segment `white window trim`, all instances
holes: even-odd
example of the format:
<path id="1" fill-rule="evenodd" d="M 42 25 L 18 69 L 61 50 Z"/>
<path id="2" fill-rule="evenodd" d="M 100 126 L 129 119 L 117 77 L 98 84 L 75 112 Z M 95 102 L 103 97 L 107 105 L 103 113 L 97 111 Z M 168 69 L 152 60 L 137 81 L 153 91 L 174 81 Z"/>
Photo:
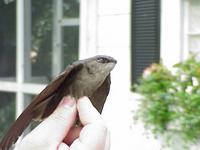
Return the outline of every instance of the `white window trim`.
<path id="1" fill-rule="evenodd" d="M 97 33 L 98 13 L 98 1 L 96 0 L 80 0 L 80 21 L 79 42 L 79 58 L 81 59 L 96 55 L 97 53 Z"/>
<path id="2" fill-rule="evenodd" d="M 26 65 L 30 65 L 30 60 L 26 59 L 27 61 L 25 64 L 25 58 L 29 58 L 28 53 L 26 50 L 29 46 L 29 51 L 30 49 L 30 43 L 27 39 L 28 35 L 30 38 L 30 29 L 30 20 L 27 19 L 30 18 L 30 0 L 18 0 L 17 2 L 16 0 L 17 10 L 17 44 L 16 53 L 17 57 L 16 66 L 16 83 L 17 87 L 16 96 L 16 117 L 20 115 L 23 110 L 24 106 L 24 97 L 23 88 L 22 86 L 24 82 L 25 78 L 24 74 L 26 68 L 26 70 L 29 76 L 28 69 L 29 68 L 31 67 Z M 6 84 L 9 85 L 9 83 Z M 26 16 L 29 15 L 28 17 Z M 27 33 L 26 31 L 27 29 Z"/>
<path id="3" fill-rule="evenodd" d="M 184 59 L 188 58 L 189 53 L 191 50 L 189 48 L 189 37 L 192 36 L 199 36 L 200 34 L 200 32 L 190 32 L 189 29 L 189 10 L 190 4 L 189 0 L 182 0 L 182 34 L 183 32 L 182 37 L 183 37 L 182 41 L 183 57 Z"/>
<path id="4" fill-rule="evenodd" d="M 182 55 L 183 59 L 187 59 L 187 58 L 189 54 L 188 39 L 188 25 L 189 9 L 189 1 L 187 0 L 182 0 L 182 7 L 181 11 L 182 9 L 181 23 L 182 27 L 181 25 L 182 31 L 182 44 L 181 42 L 182 50 Z"/>
<path id="5" fill-rule="evenodd" d="M 54 77 L 59 74 L 62 70 L 63 66 L 63 57 L 62 44 L 63 46 L 62 39 L 62 29 L 63 27 L 72 26 L 79 26 L 79 19 L 77 18 L 65 18 L 63 15 L 63 0 L 53 0 L 53 35 L 54 35 L 52 40 L 53 42 L 53 46 L 52 44 L 53 49 L 52 62 L 52 77 Z"/>
<path id="6" fill-rule="evenodd" d="M 162 0 L 161 3 L 161 53 L 161 58 L 163 63 L 169 68 L 170 68 L 176 63 L 181 61 L 182 59 L 181 39 L 181 6 L 182 0 L 173 0 L 173 5 L 171 0 Z"/>
<path id="7" fill-rule="evenodd" d="M 29 40 L 31 36 L 31 0 L 17 0 L 16 3 L 16 11 L 17 15 L 16 21 L 17 27 L 16 40 L 17 38 L 16 45 L 16 81 L 10 78 L 5 78 L 8 79 L 2 78 L 0 80 L 0 91 L 16 93 L 16 118 L 21 114 L 24 109 L 24 107 L 28 103 L 24 101 L 28 98 L 27 94 L 30 94 L 35 95 L 42 91 L 45 88 L 46 84 L 25 83 L 31 78 L 31 64 L 30 59 L 31 41 Z M 75 18 L 67 19 L 63 18 L 62 10 L 62 6 L 63 0 L 54 0 L 54 30 L 56 33 L 54 38 L 53 39 L 53 53 L 52 62 L 53 60 L 52 69 L 52 75 L 54 76 L 60 73 L 62 65 L 62 59 L 61 46 L 62 48 L 61 37 L 62 32 L 61 28 L 65 26 L 78 26 L 79 24 L 79 19 Z M 59 44 L 59 48 L 58 50 L 58 46 Z"/>

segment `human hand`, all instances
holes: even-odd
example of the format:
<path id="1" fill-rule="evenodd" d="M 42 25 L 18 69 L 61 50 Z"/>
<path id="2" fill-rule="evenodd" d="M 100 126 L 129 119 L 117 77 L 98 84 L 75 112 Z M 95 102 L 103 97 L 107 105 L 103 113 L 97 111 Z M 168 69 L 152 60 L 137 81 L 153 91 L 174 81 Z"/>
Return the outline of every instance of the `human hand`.
<path id="1" fill-rule="evenodd" d="M 109 132 L 104 122 L 99 113 L 93 106 L 89 99 L 87 97 L 83 97 L 78 100 L 76 105 L 76 101 L 70 97 L 64 97 L 59 105 L 54 112 L 24 138 L 17 146 L 17 150 L 76 150 L 110 150 L 110 139 Z M 77 112 L 78 112 L 80 120 L 83 126 L 83 127 L 78 126 L 74 126 L 76 120 Z"/>

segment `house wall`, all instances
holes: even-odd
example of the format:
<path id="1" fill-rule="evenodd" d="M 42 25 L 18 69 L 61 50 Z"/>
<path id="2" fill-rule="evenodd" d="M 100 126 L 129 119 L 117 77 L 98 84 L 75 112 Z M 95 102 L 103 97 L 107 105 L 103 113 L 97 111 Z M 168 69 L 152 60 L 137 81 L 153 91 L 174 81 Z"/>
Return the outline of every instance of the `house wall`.
<path id="1" fill-rule="evenodd" d="M 183 55 L 182 36 L 183 38 L 182 29 L 183 31 L 182 26 L 182 0 L 162 0 L 161 3 L 161 58 L 166 66 L 171 68 L 173 65 L 181 60 L 182 60 L 184 53 Z"/>
<path id="2" fill-rule="evenodd" d="M 150 135 L 147 137 L 144 133 L 145 131 L 142 124 L 133 124 L 133 112 L 137 109 L 138 103 L 136 94 L 130 92 L 131 82 L 131 63 L 130 59 L 131 49 L 130 45 L 131 41 L 131 0 L 85 0 L 81 1 L 80 39 L 80 59 L 99 54 L 104 54 L 112 56 L 117 59 L 118 63 L 112 73 L 112 79 L 111 90 L 103 111 L 103 116 L 107 123 L 107 124 L 111 131 L 111 150 L 120 150 L 118 149 L 131 150 L 135 149 L 142 150 L 160 150 L 162 140 L 156 140 Z M 181 0 L 161 0 L 161 58 L 164 64 L 169 67 L 183 59 L 184 53 L 182 49 L 183 42 L 182 25 L 181 18 L 183 17 Z"/>
<path id="3" fill-rule="evenodd" d="M 130 84 L 130 0 L 102 0 L 99 1 L 98 16 L 98 27 L 97 31 L 98 37 L 97 53 L 104 53 L 115 57 L 118 61 L 117 65 L 112 75 L 112 79 L 111 94 L 106 107 L 103 114 L 111 130 L 111 139 L 112 145 L 111 150 L 124 149 L 134 149 L 131 145 L 130 135 L 130 129 L 129 129 L 131 122 L 131 118 L 129 110 L 129 104 L 130 96 L 129 98 Z"/>
<path id="4" fill-rule="evenodd" d="M 132 120 L 129 107 L 130 97 L 130 32 L 130 0 L 85 0 L 81 2 L 81 6 L 80 37 L 80 58 L 83 58 L 99 54 L 104 54 L 112 56 L 117 59 L 118 62 L 116 66 L 111 75 L 112 77 L 111 90 L 105 106 L 103 112 L 103 116 L 107 123 L 111 131 L 111 149 L 113 150 L 124 149 L 128 150 L 134 148 L 131 146 L 130 133 L 130 125 Z"/>

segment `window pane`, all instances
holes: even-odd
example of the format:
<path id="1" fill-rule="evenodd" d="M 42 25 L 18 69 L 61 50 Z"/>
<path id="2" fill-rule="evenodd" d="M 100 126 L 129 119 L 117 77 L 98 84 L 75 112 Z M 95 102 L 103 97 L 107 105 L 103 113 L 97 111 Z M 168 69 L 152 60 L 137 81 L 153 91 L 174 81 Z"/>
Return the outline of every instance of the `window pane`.
<path id="1" fill-rule="evenodd" d="M 200 49 L 200 35 L 195 35 L 197 36 L 193 35 L 195 36 L 189 36 L 189 50 L 195 52 L 197 52 L 198 53 Z"/>
<path id="2" fill-rule="evenodd" d="M 198 0 L 190 0 L 189 3 L 189 15 L 188 20 L 189 26 L 188 45 L 189 51 L 192 51 L 198 54 L 199 57 L 200 55 L 199 56 L 200 45 L 200 18 L 199 20 L 200 16 L 200 1 Z"/>
<path id="3" fill-rule="evenodd" d="M 69 18 L 78 18 L 79 16 L 79 0 L 63 0 L 63 5 L 64 17 Z"/>
<path id="4" fill-rule="evenodd" d="M 12 2 L 7 4 L 3 1 L 0 1 L 0 80 L 7 80 L 11 81 L 15 80 L 16 72 L 16 2 Z"/>
<path id="5" fill-rule="evenodd" d="M 32 21 L 31 19 L 32 25 L 32 42 L 31 57 L 32 71 L 31 69 L 32 75 L 31 82 L 39 82 L 39 83 L 43 82 L 43 83 L 47 82 L 49 78 L 51 75 L 51 67 L 52 47 L 52 21 L 53 17 L 52 10 L 52 1 L 48 0 L 32 0 L 31 6 L 32 12 Z"/>
<path id="6" fill-rule="evenodd" d="M 65 67 L 70 63 L 78 59 L 78 51 L 79 35 L 79 28 L 78 26 L 74 26 L 72 27 L 67 27 L 63 28 L 63 43 L 64 59 L 63 57 L 64 63 L 64 67 Z"/>
<path id="7" fill-rule="evenodd" d="M 31 5 L 31 14 L 32 18 L 31 22 L 32 28 L 32 38 L 31 59 L 31 78 L 26 82 L 39 83 L 48 83 L 52 78 L 53 63 L 56 64 L 52 60 L 56 54 L 55 55 L 56 50 L 53 51 L 53 45 L 54 41 L 51 40 L 57 38 L 59 41 L 55 41 L 59 43 L 63 43 L 62 48 L 63 53 L 62 58 L 58 58 L 58 60 L 63 60 L 61 66 L 65 66 L 78 58 L 78 49 L 79 29 L 78 24 L 67 26 L 67 27 L 58 20 L 53 17 L 59 17 L 55 14 L 60 12 L 54 12 L 59 10 L 54 10 L 53 4 L 59 1 L 55 1 L 43 0 L 32 0 Z M 63 1 L 63 5 L 60 5 L 60 7 L 64 7 L 63 12 L 65 15 L 64 17 L 68 16 L 69 17 L 77 17 L 73 19 L 78 19 L 79 9 L 79 1 L 75 0 L 71 0 L 69 1 Z M 59 29 L 63 29 L 61 39 L 57 36 L 59 35 L 54 35 L 53 29 L 55 29 L 56 33 L 59 33 Z M 69 9 L 66 8 L 69 7 Z"/>
<path id="8" fill-rule="evenodd" d="M 16 105 L 15 100 L 15 95 L 14 93 L 10 93 L 0 92 L 0 141 L 1 139 L 4 135 L 13 122 L 14 122 L 15 118 L 15 103 Z"/>
<path id="9" fill-rule="evenodd" d="M 192 33 L 196 33 L 196 32 L 200 33 L 200 1 L 198 0 L 190 0 L 189 15 L 189 32 Z"/>

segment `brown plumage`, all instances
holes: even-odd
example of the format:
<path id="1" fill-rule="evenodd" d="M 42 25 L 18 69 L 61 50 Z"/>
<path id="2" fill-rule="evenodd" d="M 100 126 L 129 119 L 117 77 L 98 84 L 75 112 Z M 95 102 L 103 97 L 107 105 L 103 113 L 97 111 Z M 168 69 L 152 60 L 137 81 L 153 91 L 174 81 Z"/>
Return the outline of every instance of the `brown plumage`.
<path id="1" fill-rule="evenodd" d="M 101 113 L 104 104 L 110 89 L 110 72 L 114 67 L 117 61 L 111 57 L 107 56 L 96 56 L 88 59 L 77 61 L 67 67 L 63 73 L 62 73 L 54 80 L 38 95 L 34 98 L 32 102 L 17 119 L 8 131 L 4 137 L 0 144 L 0 150 L 8 150 L 11 146 L 11 145 L 15 143 L 18 138 L 33 119 L 43 119 L 49 116 L 55 109 L 59 103 L 63 96 L 70 95 L 77 99 L 83 96 L 88 96 L 95 107 Z"/>

